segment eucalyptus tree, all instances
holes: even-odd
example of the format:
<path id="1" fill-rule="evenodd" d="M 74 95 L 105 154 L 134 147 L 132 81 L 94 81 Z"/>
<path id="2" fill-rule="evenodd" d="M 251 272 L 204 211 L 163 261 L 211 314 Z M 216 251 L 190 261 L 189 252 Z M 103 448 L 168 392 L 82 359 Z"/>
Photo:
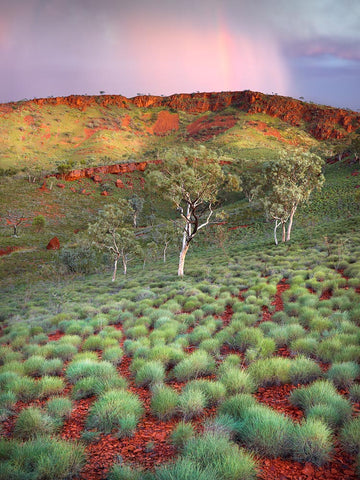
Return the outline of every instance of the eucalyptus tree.
<path id="1" fill-rule="evenodd" d="M 308 201 L 313 190 L 321 188 L 324 182 L 324 177 L 322 173 L 323 159 L 315 154 L 305 151 L 297 150 L 293 152 L 280 152 L 278 159 L 263 163 L 263 169 L 264 183 L 259 198 L 265 209 L 266 214 L 275 220 L 275 243 L 277 243 L 276 234 L 276 230 L 279 225 L 282 225 L 283 232 L 282 241 L 290 241 L 294 216 L 300 204 Z"/>
<path id="2" fill-rule="evenodd" d="M 141 248 L 135 234 L 134 229 L 130 223 L 130 219 L 131 215 L 129 203 L 125 199 L 120 199 L 117 204 L 110 204 L 104 207 L 104 209 L 99 211 L 97 221 L 88 226 L 88 233 L 93 244 L 100 249 L 107 251 L 112 255 L 114 262 L 112 281 L 115 281 L 119 258 L 122 262 L 124 275 L 126 275 L 128 263 L 136 256 L 141 254 Z"/>
<path id="3" fill-rule="evenodd" d="M 224 182 L 225 177 L 220 164 L 220 160 L 215 153 L 207 150 L 204 146 L 193 148 L 182 147 L 168 151 L 163 162 L 148 173 L 148 181 L 165 200 L 173 204 L 181 218 L 183 225 L 181 246 L 178 269 L 178 275 L 183 277 L 185 258 L 191 242 L 201 230 L 209 224 L 217 198 L 219 189 Z"/>

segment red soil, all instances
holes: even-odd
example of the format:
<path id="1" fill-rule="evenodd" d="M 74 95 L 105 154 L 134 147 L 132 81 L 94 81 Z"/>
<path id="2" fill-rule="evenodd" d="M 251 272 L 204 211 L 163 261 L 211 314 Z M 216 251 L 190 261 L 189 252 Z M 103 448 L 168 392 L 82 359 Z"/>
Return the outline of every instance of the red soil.
<path id="1" fill-rule="evenodd" d="M 7 247 L 0 249 L 0 256 L 8 255 L 15 251 L 20 249 L 22 247 L 11 246 L 13 247 Z"/>
<path id="2" fill-rule="evenodd" d="M 263 133 L 266 136 L 272 136 L 285 143 L 290 143 L 288 144 L 296 145 L 298 142 L 291 140 L 284 139 L 281 134 L 278 130 L 268 125 L 264 122 L 258 121 L 248 121 L 247 124 L 248 125 Z"/>
<path id="3" fill-rule="evenodd" d="M 327 289 L 323 291 L 321 297 L 320 295 L 320 300 L 327 300 L 331 298 L 333 294 L 332 291 L 333 290 Z"/>
<path id="4" fill-rule="evenodd" d="M 285 385 L 268 386 L 265 388 L 259 388 L 256 394 L 254 395 L 259 402 L 267 405 L 271 407 L 280 412 L 289 416 L 296 421 L 300 421 L 303 417 L 303 412 L 299 409 L 290 404 L 288 398 L 291 392 L 297 387 L 293 385 L 287 384 Z"/>
<path id="5" fill-rule="evenodd" d="M 316 466 L 311 463 L 305 463 L 305 464 L 290 460 L 286 460 L 281 458 L 271 459 L 257 458 L 262 470 L 258 480 L 353 480 L 357 478 L 354 459 L 351 455 L 344 453 L 337 445 L 330 462 L 321 467 Z"/>
<path id="6" fill-rule="evenodd" d="M 165 110 L 160 112 L 159 113 L 157 119 L 153 127 L 153 133 L 159 136 L 163 136 L 173 131 L 177 131 L 179 128 L 179 115 L 176 113 L 173 114 Z"/>
<path id="7" fill-rule="evenodd" d="M 63 337 L 64 335 L 64 333 L 59 330 L 56 330 L 56 332 L 52 333 L 51 332 L 48 336 L 48 340 L 51 341 L 56 341 Z"/>
<path id="8" fill-rule="evenodd" d="M 234 126 L 237 122 L 236 117 L 232 116 L 227 116 L 218 115 L 214 116 L 207 116 L 199 118 L 192 123 L 186 127 L 188 135 L 194 139 L 203 141 L 211 139 L 215 136 L 223 133 Z"/>
<path id="9" fill-rule="evenodd" d="M 67 439 L 75 440 L 80 438 L 82 430 L 84 429 L 85 422 L 88 411 L 91 405 L 94 401 L 96 397 L 90 397 L 92 398 L 83 399 L 76 402 L 69 419 L 65 421 L 62 429 L 61 436 L 64 439 L 69 440 Z"/>

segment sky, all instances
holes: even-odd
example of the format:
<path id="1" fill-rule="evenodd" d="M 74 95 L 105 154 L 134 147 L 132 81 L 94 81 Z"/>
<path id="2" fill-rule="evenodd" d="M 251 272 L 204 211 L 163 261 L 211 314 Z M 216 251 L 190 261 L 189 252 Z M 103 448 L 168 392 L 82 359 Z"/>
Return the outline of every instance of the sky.
<path id="1" fill-rule="evenodd" d="M 0 103 L 28 98 L 82 94 L 94 95 L 102 91 L 132 97 L 138 94 L 167 95 L 179 93 L 250 90 L 299 98 L 317 103 L 360 110 L 360 0 L 0 0 Z"/>

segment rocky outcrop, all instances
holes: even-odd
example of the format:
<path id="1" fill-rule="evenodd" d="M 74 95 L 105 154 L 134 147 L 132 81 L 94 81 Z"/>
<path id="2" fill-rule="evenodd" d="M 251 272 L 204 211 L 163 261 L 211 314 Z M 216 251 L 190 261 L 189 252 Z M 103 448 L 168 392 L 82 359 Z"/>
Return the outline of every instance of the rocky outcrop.
<path id="1" fill-rule="evenodd" d="M 161 160 L 156 160 L 152 161 L 148 161 L 133 163 L 124 163 L 118 164 L 93 167 L 83 169 L 79 169 L 71 171 L 66 174 L 60 174 L 54 175 L 58 178 L 61 178 L 67 181 L 72 181 L 77 180 L 81 178 L 100 178 L 100 182 L 101 180 L 100 174 L 123 174 L 130 173 L 136 171 L 144 171 L 149 164 L 157 164 L 161 163 Z"/>
<path id="2" fill-rule="evenodd" d="M 294 126 L 301 126 L 316 138 L 320 140 L 341 138 L 354 131 L 360 127 L 360 114 L 353 111 L 308 103 L 288 97 L 273 95 L 267 95 L 257 92 L 247 91 L 235 92 L 176 94 L 167 97 L 147 95 L 129 98 L 117 95 L 85 96 L 74 95 L 66 97 L 60 97 L 30 100 L 31 101 L 0 105 L 0 111 L 7 112 L 9 108 L 16 109 L 28 104 L 45 105 L 65 105 L 82 110 L 92 106 L 116 106 L 120 108 L 128 109 L 132 106 L 144 108 L 166 108 L 174 111 L 178 110 L 193 113 L 200 113 L 221 111 L 228 107 L 233 107 L 248 113 L 263 113 L 280 119 Z M 164 134 L 170 129 L 176 129 L 177 121 L 174 116 L 170 119 L 170 113 L 163 114 L 163 119 L 159 114 L 157 126 L 155 123 L 154 130 L 158 129 L 158 134 Z"/>
<path id="3" fill-rule="evenodd" d="M 60 243 L 58 238 L 57 237 L 53 237 L 49 242 L 47 246 L 46 245 L 46 249 L 51 250 L 56 250 L 60 249 Z"/>

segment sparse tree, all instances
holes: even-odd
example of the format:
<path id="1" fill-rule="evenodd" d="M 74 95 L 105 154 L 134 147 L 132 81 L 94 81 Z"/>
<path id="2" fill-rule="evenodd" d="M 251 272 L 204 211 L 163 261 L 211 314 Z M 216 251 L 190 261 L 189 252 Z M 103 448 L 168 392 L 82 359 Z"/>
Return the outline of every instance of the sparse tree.
<path id="1" fill-rule="evenodd" d="M 128 202 L 121 198 L 118 203 L 107 205 L 104 209 L 99 212 L 98 219 L 95 223 L 89 225 L 88 232 L 93 244 L 99 248 L 110 252 L 113 257 L 114 263 L 114 267 L 112 281 L 115 281 L 119 258 L 122 262 L 124 275 L 126 275 L 128 263 L 136 256 L 141 254 L 141 249 L 133 228 L 130 224 L 129 219 L 130 215 Z"/>
<path id="2" fill-rule="evenodd" d="M 33 219 L 32 224 L 32 225 L 36 232 L 39 232 L 44 229 L 46 223 L 45 219 L 43 215 L 38 215 Z"/>
<path id="3" fill-rule="evenodd" d="M 135 194 L 128 200 L 130 206 L 133 211 L 133 222 L 134 228 L 137 228 L 137 219 L 143 208 L 144 203 L 144 199 Z"/>
<path id="4" fill-rule="evenodd" d="M 10 209 L 12 210 L 8 210 L 5 216 L 5 220 L 7 225 L 10 226 L 13 230 L 13 235 L 14 237 L 18 237 L 18 227 L 29 219 L 30 216 L 21 211 Z"/>
<path id="5" fill-rule="evenodd" d="M 177 221 L 170 220 L 160 225 L 154 226 L 151 231 L 151 236 L 153 240 L 161 249 L 162 254 L 163 262 L 166 263 L 167 253 L 169 246 L 177 243 L 179 237 L 179 233 L 181 233 L 181 227 Z"/>
<path id="6" fill-rule="evenodd" d="M 168 152 L 164 161 L 158 168 L 149 172 L 148 177 L 149 184 L 156 186 L 158 193 L 162 195 L 164 199 L 172 203 L 183 220 L 183 226 L 182 243 L 179 260 L 178 275 L 183 277 L 185 258 L 191 242 L 200 231 L 208 225 L 213 212 L 213 206 L 216 201 L 219 189 L 224 180 L 224 175 L 216 155 L 210 152 L 201 145 L 198 149 L 180 148 Z"/>
<path id="7" fill-rule="evenodd" d="M 259 196 L 267 214 L 269 216 L 275 220 L 275 229 L 274 231 L 275 243 L 277 243 L 276 234 L 276 230 L 281 224 L 283 232 L 282 237 L 283 241 L 290 241 L 294 216 L 299 205 L 305 202 L 309 199 L 311 192 L 315 189 L 320 189 L 324 182 L 324 177 L 322 173 L 323 160 L 318 156 L 309 152 L 297 150 L 293 153 L 281 152 L 278 159 L 263 164 L 263 172 L 265 183 Z"/>

